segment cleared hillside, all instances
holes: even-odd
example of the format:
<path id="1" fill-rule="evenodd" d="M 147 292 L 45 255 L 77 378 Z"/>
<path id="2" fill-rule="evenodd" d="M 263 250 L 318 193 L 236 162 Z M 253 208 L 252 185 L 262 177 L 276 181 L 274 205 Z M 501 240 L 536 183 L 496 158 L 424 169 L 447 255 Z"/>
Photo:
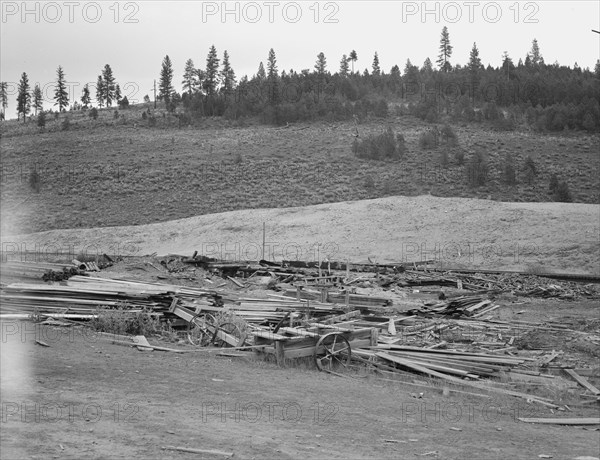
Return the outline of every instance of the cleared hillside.
<path id="1" fill-rule="evenodd" d="M 533 270 L 551 270 L 598 273 L 600 210 L 598 204 L 514 203 L 485 200 L 420 196 L 416 197 L 395 197 L 303 207 L 247 210 L 205 215 L 149 225 L 59 230 L 15 236 L 3 236 L 3 247 L 9 257 L 19 257 L 19 249 L 37 250 L 39 257 L 58 252 L 76 255 L 81 252 L 138 255 L 157 253 L 161 255 L 172 253 L 190 255 L 196 250 L 201 254 L 213 257 L 256 260 L 262 256 L 262 228 L 266 221 L 266 258 L 275 260 L 290 259 L 315 260 L 327 257 L 331 260 L 372 261 L 378 263 L 435 259 L 445 267 L 452 266 Z"/>

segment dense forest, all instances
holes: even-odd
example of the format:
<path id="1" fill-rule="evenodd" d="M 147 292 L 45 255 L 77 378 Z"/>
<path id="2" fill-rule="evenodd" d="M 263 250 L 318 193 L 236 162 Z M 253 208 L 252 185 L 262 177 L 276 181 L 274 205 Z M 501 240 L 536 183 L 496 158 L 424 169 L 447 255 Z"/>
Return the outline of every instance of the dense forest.
<path id="1" fill-rule="evenodd" d="M 302 120 L 320 119 L 329 121 L 354 119 L 359 122 L 368 116 L 381 117 L 410 114 L 432 123 L 447 119 L 474 122 L 488 121 L 498 130 L 524 128 L 542 131 L 583 130 L 597 133 L 600 129 L 600 59 L 593 70 L 545 63 L 538 42 L 534 39 L 528 52 L 516 62 L 505 52 L 500 67 L 482 66 L 476 42 L 472 47 L 468 64 L 451 64 L 453 50 L 448 30 L 445 26 L 441 34 L 437 60 L 434 64 L 428 57 L 420 67 L 407 60 L 402 69 L 396 64 L 388 72 L 380 68 L 378 53 L 368 59 L 371 65 L 362 72 L 353 70 L 359 58 L 354 49 L 331 66 L 323 53 L 319 53 L 312 69 L 279 71 L 275 51 L 270 49 L 265 65 L 261 62 L 254 76 L 237 79 L 227 52 L 219 59 L 215 45 L 210 48 L 204 69 L 195 68 L 192 59 L 188 59 L 183 70 L 182 92 L 175 91 L 173 65 L 168 55 L 162 61 L 156 100 L 161 101 L 170 113 L 178 117 L 180 125 L 188 125 L 203 117 L 223 117 L 230 120 L 253 117 L 267 124 L 283 125 Z M 109 107 L 114 103 L 124 109 L 129 103 L 116 82 L 111 69 L 107 63 L 98 77 L 96 88 L 96 105 Z M 33 108 L 44 116 L 39 86 L 30 91 L 27 74 L 23 73 L 19 84 L 17 102 L 18 115 L 24 119 Z M 85 86 L 80 100 L 69 105 L 63 68 L 58 66 L 55 103 L 60 111 L 92 108 L 89 84 Z M 1 83 L 2 109 L 7 107 L 6 84 Z"/>

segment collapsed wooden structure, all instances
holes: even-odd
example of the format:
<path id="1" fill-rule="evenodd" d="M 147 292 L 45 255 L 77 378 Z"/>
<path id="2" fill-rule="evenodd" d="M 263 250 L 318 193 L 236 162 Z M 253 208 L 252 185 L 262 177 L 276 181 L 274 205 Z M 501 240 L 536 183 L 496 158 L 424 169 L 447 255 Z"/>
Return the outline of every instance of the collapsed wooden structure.
<path id="1" fill-rule="evenodd" d="M 559 407 L 549 399 L 503 387 L 498 381 L 499 376 L 517 382 L 553 383 L 566 381 L 584 388 L 587 396 L 600 398 L 600 391 L 582 375 L 586 370 L 567 365 L 562 376 L 546 373 L 563 356 L 554 350 L 529 351 L 519 348 L 520 341 L 529 333 L 541 331 L 582 338 L 600 346 L 600 336 L 583 332 L 563 324 L 550 322 L 500 321 L 492 313 L 502 306 L 493 298 L 503 284 L 512 287 L 514 292 L 528 292 L 532 295 L 598 296 L 598 290 L 591 286 L 539 278 L 536 284 L 532 276 L 487 274 L 423 271 L 398 264 L 378 267 L 369 273 L 364 266 L 340 265 L 337 271 L 328 266 L 298 266 L 268 263 L 250 264 L 180 258 L 183 268 L 168 262 L 156 264 L 165 268 L 165 274 L 185 272 L 185 266 L 202 267 L 202 273 L 218 273 L 224 282 L 213 289 L 160 282 L 147 282 L 91 276 L 94 265 L 18 263 L 2 264 L 2 288 L 0 292 L 0 318 L 48 318 L 78 320 L 94 318 L 108 310 L 148 314 L 182 331 L 192 346 L 227 347 L 272 356 L 282 366 L 290 359 L 313 358 L 318 369 L 334 372 L 338 369 L 358 365 L 383 373 L 414 373 L 431 378 L 523 398 L 550 407 Z M 429 298 L 418 307 L 401 309 L 386 296 L 361 293 L 354 290 L 360 285 L 387 289 L 404 289 L 408 292 L 429 293 Z M 249 295 L 243 290 L 261 277 L 267 279 L 270 290 L 254 291 L 259 297 Z M 49 271 L 68 274 L 67 279 L 46 276 Z M 148 349 L 185 352 L 164 347 L 144 345 Z M 4 280 L 19 281 L 5 285 Z"/>

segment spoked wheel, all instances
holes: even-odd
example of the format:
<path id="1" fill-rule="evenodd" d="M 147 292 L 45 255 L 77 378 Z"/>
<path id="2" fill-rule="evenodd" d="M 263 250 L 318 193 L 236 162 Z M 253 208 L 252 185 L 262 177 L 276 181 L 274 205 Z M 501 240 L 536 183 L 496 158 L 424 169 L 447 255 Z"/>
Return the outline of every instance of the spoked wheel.
<path id="1" fill-rule="evenodd" d="M 317 343 L 314 358 L 317 366 L 320 371 L 332 371 L 340 367 L 346 367 L 350 364 L 351 356 L 351 348 L 349 343 L 345 337 L 338 333 L 331 333 L 321 337 Z"/>
<path id="2" fill-rule="evenodd" d="M 206 346 L 211 343 L 216 325 L 215 317 L 209 313 L 200 313 L 192 319 L 192 320 L 188 325 L 187 336 L 188 340 L 192 345 L 201 346 Z"/>
<path id="3" fill-rule="evenodd" d="M 242 330 L 236 324 L 229 322 L 228 323 L 224 323 L 215 328 L 212 337 L 212 341 L 216 347 L 234 347 L 241 341 L 242 335 Z M 236 339 L 236 344 L 229 343 L 221 337 L 220 337 L 218 333 L 219 331 L 223 332 Z"/>

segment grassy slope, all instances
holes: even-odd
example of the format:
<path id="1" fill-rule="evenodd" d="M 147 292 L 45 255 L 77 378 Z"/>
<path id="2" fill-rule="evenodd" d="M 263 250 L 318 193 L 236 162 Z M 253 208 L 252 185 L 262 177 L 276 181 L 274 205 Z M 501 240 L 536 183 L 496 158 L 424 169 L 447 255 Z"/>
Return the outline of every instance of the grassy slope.
<path id="1" fill-rule="evenodd" d="M 190 255 L 195 250 L 204 255 L 221 258 L 255 260 L 261 258 L 262 224 L 266 222 L 266 259 L 287 259 L 315 260 L 328 257 L 332 260 L 373 261 L 378 263 L 436 259 L 445 267 L 509 268 L 527 270 L 552 270 L 597 273 L 600 250 L 597 238 L 600 220 L 600 207 L 590 204 L 534 203 L 510 203 L 485 200 L 422 196 L 418 197 L 396 197 L 293 208 L 246 210 L 207 215 L 150 225 L 125 227 L 60 230 L 2 238 L 4 243 L 20 243 L 26 247 L 65 253 L 72 251 L 74 257 L 82 250 L 87 252 L 132 255 L 176 253 Z"/>
<path id="2" fill-rule="evenodd" d="M 44 133 L 40 133 L 34 122 L 24 127 L 14 121 L 2 123 L 2 233 L 23 233 L 61 228 L 93 227 L 146 224 L 210 213 L 257 208 L 299 206 L 400 195 L 410 196 L 425 195 L 487 198 L 504 201 L 549 201 L 548 182 L 552 171 L 567 179 L 576 202 L 599 203 L 600 175 L 598 160 L 600 137 L 583 135 L 555 136 L 494 132 L 477 125 L 455 127 L 461 144 L 449 153 L 450 164 L 446 169 L 440 165 L 441 148 L 436 151 L 422 150 L 418 145 L 418 136 L 428 126 L 410 117 L 371 121 L 359 126 L 361 135 L 379 132 L 388 124 L 405 135 L 409 151 L 404 159 L 391 162 L 360 160 L 354 158 L 350 150 L 354 128 L 352 123 L 319 123 L 296 125 L 286 129 L 261 126 L 229 126 L 219 120 L 205 120 L 200 127 L 177 129 L 176 120 L 158 116 L 159 125 L 171 124 L 171 128 L 149 129 L 141 118 L 141 108 L 121 112 L 127 120 L 113 121 L 112 111 L 103 111 L 96 122 L 79 113 L 71 114 L 71 130 L 59 131 L 59 121 L 50 121 Z M 474 189 L 466 185 L 464 166 L 457 165 L 454 153 L 462 149 L 467 160 L 474 151 L 482 151 L 490 158 L 490 177 L 486 186 Z M 520 169 L 527 154 L 534 158 L 540 171 L 535 184 L 526 185 L 519 170 L 520 182 L 515 188 L 503 185 L 501 161 L 510 151 Z M 41 192 L 35 194 L 28 185 L 29 171 L 35 168 L 41 173 Z"/>

